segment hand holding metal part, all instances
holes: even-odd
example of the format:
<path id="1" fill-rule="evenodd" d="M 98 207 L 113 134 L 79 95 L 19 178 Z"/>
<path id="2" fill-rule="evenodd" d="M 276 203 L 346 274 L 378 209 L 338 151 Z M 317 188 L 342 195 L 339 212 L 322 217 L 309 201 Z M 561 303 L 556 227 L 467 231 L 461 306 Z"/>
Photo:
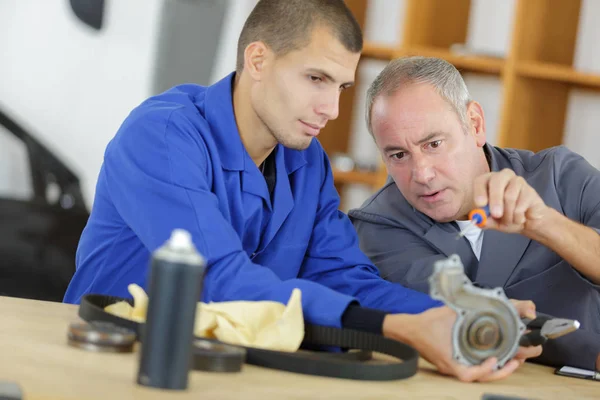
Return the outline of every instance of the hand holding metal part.
<path id="1" fill-rule="evenodd" d="M 498 359 L 497 368 L 500 368 L 515 356 L 520 346 L 534 346 L 542 344 L 548 339 L 559 337 L 578 329 L 579 325 L 577 321 L 540 316 L 533 320 L 522 320 L 515 307 L 505 294 L 502 288 L 487 289 L 476 287 L 464 273 L 464 268 L 457 254 L 435 263 L 433 273 L 429 279 L 431 297 L 442 301 L 457 313 L 457 318 L 453 326 L 452 337 L 453 354 L 455 360 L 467 365 L 478 365 L 491 357 Z"/>

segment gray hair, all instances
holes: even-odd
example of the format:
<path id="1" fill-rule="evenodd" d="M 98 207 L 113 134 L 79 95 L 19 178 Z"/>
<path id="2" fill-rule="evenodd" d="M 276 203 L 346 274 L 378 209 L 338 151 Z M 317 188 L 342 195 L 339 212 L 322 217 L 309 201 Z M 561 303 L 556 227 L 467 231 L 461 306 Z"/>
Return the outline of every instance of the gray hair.
<path id="1" fill-rule="evenodd" d="M 431 57 L 414 56 L 394 59 L 383 69 L 370 86 L 367 92 L 366 115 L 366 121 L 369 132 L 373 136 L 371 115 L 374 102 L 378 97 L 383 95 L 388 96 L 393 94 L 403 86 L 423 83 L 430 84 L 444 100 L 446 100 L 457 114 L 465 130 L 467 126 L 466 112 L 468 104 L 471 100 L 467 87 L 459 71 L 450 63 L 442 59 Z"/>

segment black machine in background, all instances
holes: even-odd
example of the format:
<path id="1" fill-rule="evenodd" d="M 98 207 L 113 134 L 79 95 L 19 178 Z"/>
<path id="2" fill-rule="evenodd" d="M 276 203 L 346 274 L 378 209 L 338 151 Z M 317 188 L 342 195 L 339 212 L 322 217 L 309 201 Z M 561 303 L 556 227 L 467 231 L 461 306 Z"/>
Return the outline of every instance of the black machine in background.
<path id="1" fill-rule="evenodd" d="M 0 126 L 23 142 L 27 151 L 33 187 L 33 197 L 27 200 L 0 197 L 0 295 L 54 301 L 61 301 L 71 278 L 75 271 L 75 256 L 78 240 L 89 216 L 81 191 L 78 177 L 45 147 L 0 109 Z M 49 196 L 51 189 L 55 192 L 53 196 Z"/>

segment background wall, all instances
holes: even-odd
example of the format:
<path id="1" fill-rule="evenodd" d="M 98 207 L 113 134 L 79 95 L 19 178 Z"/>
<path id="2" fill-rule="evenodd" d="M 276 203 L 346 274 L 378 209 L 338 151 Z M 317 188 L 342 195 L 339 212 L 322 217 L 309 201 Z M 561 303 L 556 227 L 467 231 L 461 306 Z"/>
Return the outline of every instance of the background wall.
<path id="1" fill-rule="evenodd" d="M 162 2 L 158 0 L 107 1 L 105 28 L 99 32 L 90 29 L 74 17 L 67 0 L 3 0 L 0 5 L 0 107 L 12 116 L 79 174 L 87 201 L 90 205 L 105 146 L 131 108 L 148 95 L 151 84 L 151 73 L 158 34 L 157 29 Z M 5 160 L 10 151 L 7 144 L 0 143 L 0 159 Z"/>
<path id="2" fill-rule="evenodd" d="M 235 66 L 235 44 L 244 21 L 257 0 L 191 0 L 198 5 L 199 19 L 194 21 L 181 20 L 195 40 L 182 42 L 182 24 L 168 25 L 162 18 L 180 13 L 180 9 L 166 8 L 176 3 L 189 4 L 190 0 L 107 0 L 103 30 L 96 31 L 85 25 L 74 16 L 67 0 L 1 0 L 0 6 L 0 108 L 9 114 L 55 153 L 80 177 L 86 202 L 91 206 L 96 182 L 105 147 L 131 109 L 174 78 L 166 69 L 178 70 L 181 82 L 190 81 L 208 85 L 228 74 Z M 0 194 L 26 198 L 31 192 L 24 146 L 0 130 Z M 206 53 L 211 70 L 207 75 L 199 71 L 201 59 L 194 64 L 183 61 L 186 53 L 194 55 Z M 165 40 L 176 40 L 181 53 L 171 57 L 171 65 L 160 59 L 161 51 L 174 51 Z M 217 13 L 216 7 L 226 8 L 225 23 L 211 21 Z M 208 33 L 194 31 L 207 26 L 219 26 Z M 189 67 L 196 70 L 198 79 L 190 78 Z M 212 47 L 219 47 L 215 55 Z M 179 59 L 180 65 L 173 64 Z"/>
<path id="3" fill-rule="evenodd" d="M 0 108 L 8 112 L 80 175 L 87 203 L 92 204 L 95 183 L 106 145 L 130 110 L 149 95 L 153 94 L 158 52 L 161 46 L 161 13 L 166 3 L 184 0 L 107 0 L 105 27 L 100 33 L 82 25 L 72 14 L 67 0 L 1 0 L 0 8 Z M 466 46 L 487 53 L 504 55 L 509 43 L 515 0 L 473 0 Z M 211 84 L 234 70 L 237 38 L 246 17 L 257 0 L 204 0 L 204 3 L 226 4 L 223 22 L 212 34 L 199 36 L 196 51 L 201 51 L 203 41 L 217 41 L 217 52 L 209 56 L 213 61 L 209 77 L 197 80 L 201 84 Z M 596 132 L 600 122 L 600 94 L 574 89 L 570 97 L 568 116 L 565 126 L 565 144 L 584 155 L 595 167 L 600 167 L 600 155 L 595 150 L 600 144 L 600 136 Z M 385 44 L 400 43 L 401 23 L 406 4 L 404 0 L 368 0 L 370 4 L 365 31 L 365 39 Z M 364 124 L 364 93 L 368 85 L 385 63 L 370 61 L 361 63 L 358 75 L 361 79 L 349 153 L 361 162 L 378 163 L 378 155 Z M 24 197 L 30 194 L 24 153 L 19 144 L 0 131 L 0 194 L 9 193 Z M 575 66 L 583 70 L 600 73 L 600 54 L 594 50 L 600 36 L 597 18 L 600 13 L 600 1 L 583 0 Z M 489 140 L 494 144 L 501 98 L 499 78 L 469 73 L 465 78 L 473 98 L 481 102 L 486 115 Z M 347 188 L 348 200 L 344 205 L 345 209 L 359 206 L 371 191 L 356 185 Z"/>

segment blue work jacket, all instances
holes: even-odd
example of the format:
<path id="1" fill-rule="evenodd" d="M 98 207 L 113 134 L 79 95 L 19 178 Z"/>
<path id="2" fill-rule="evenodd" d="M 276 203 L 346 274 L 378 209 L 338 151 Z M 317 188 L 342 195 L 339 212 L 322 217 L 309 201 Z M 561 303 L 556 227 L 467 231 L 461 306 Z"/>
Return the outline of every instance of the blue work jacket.
<path id="1" fill-rule="evenodd" d="M 64 297 L 65 302 L 78 303 L 84 294 L 90 293 L 129 297 L 127 286 L 134 282 L 146 288 L 151 253 L 167 240 L 174 229 L 181 228 L 189 231 L 198 250 L 207 260 L 207 269 L 201 301 L 272 300 L 286 304 L 294 287 L 301 290 L 304 315 L 307 322 L 340 327 L 341 316 L 351 301 L 356 301 L 364 306 L 394 312 L 417 313 L 440 304 L 426 295 L 383 280 L 369 259 L 359 249 L 356 232 L 346 215 L 338 210 L 339 202 L 328 159 L 317 139 L 304 151 L 292 150 L 279 145 L 276 151 L 276 182 L 272 202 L 265 179 L 245 149 L 239 135 L 233 111 L 232 92 L 234 73 L 211 86 L 182 85 L 147 100 L 131 112 L 107 147 L 98 180 L 92 211 L 79 243 L 76 260 L 76 272 Z"/>

